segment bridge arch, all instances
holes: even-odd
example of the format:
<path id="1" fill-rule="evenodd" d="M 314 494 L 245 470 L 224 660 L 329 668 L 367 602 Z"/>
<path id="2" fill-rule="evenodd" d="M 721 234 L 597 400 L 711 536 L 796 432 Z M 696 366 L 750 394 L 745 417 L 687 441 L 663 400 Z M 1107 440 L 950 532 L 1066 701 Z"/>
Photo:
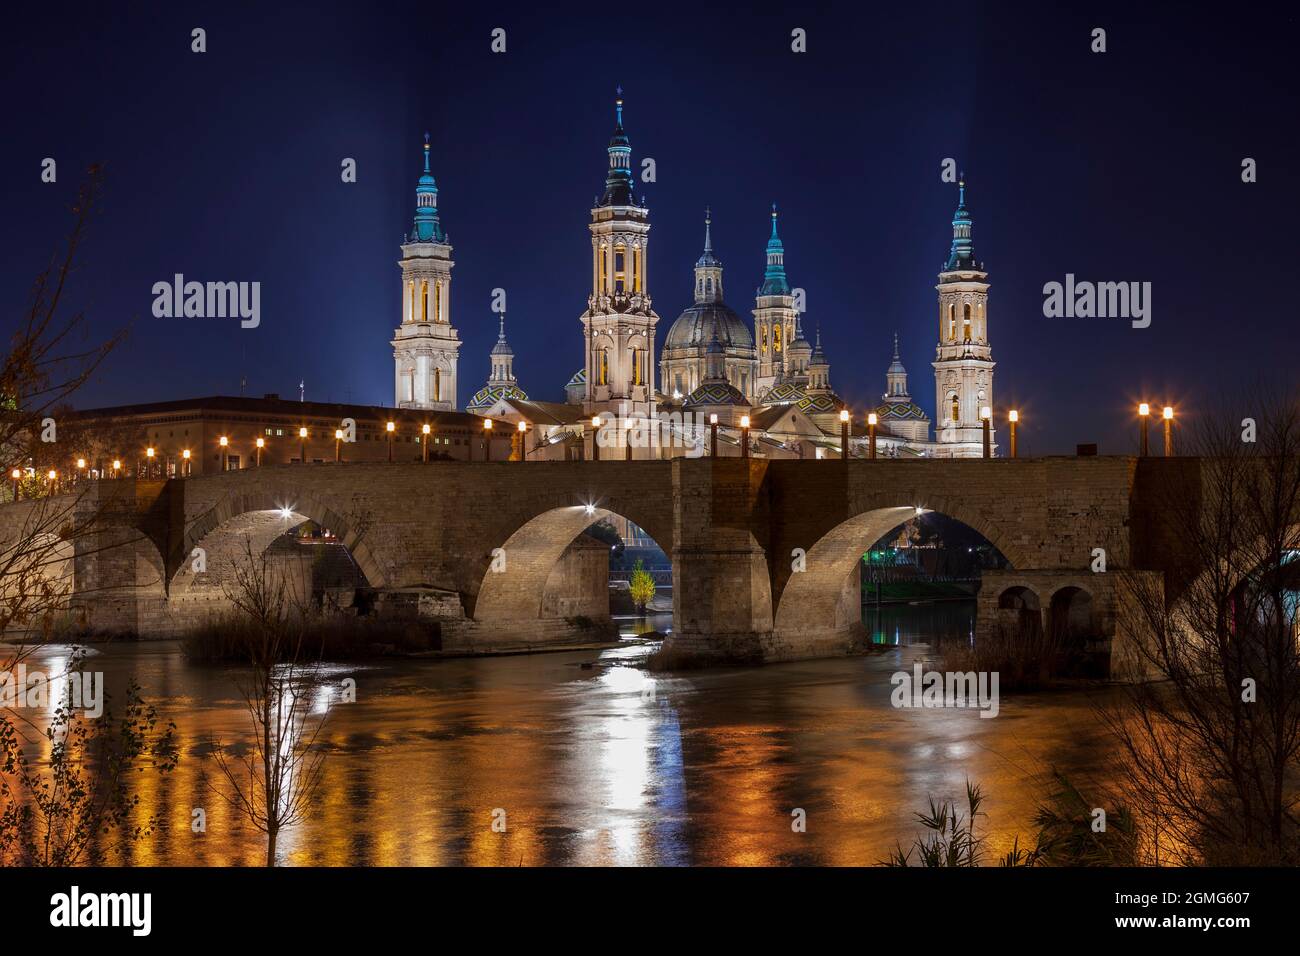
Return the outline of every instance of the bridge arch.
<path id="1" fill-rule="evenodd" d="M 620 516 L 641 527 L 671 557 L 671 511 L 658 515 L 650 501 L 602 496 L 547 495 L 523 504 L 497 532 L 492 546 L 486 549 L 473 576 L 478 585 L 466 598 L 467 611 L 477 621 L 488 623 L 519 623 L 541 619 L 548 581 L 567 550 L 587 528 L 607 517 Z"/>
<path id="2" fill-rule="evenodd" d="M 849 638 L 861 633 L 860 561 L 863 554 L 873 543 L 918 514 L 937 512 L 963 524 L 980 534 L 1013 565 L 1027 561 L 1027 554 L 1016 542 L 981 515 L 961 505 L 931 500 L 923 506 L 902 503 L 868 507 L 830 527 L 807 549 L 802 570 L 790 573 L 778 595 L 772 627 L 778 637 L 832 633 Z M 773 561 L 783 561 L 782 555 L 773 555 Z"/>
<path id="3" fill-rule="evenodd" d="M 346 516 L 343 509 L 330 501 L 302 491 L 251 491 L 226 495 L 209 510 L 187 525 L 181 547 L 174 556 L 167 590 L 170 597 L 183 597 L 193 590 L 196 578 L 193 556 L 195 548 L 202 548 L 206 555 L 215 555 L 219 560 L 243 553 L 245 546 L 255 555 L 260 555 L 278 537 L 307 521 L 312 521 L 330 530 L 347 549 L 371 587 L 384 587 L 387 578 L 382 567 L 375 559 L 364 537 L 365 528 Z"/>

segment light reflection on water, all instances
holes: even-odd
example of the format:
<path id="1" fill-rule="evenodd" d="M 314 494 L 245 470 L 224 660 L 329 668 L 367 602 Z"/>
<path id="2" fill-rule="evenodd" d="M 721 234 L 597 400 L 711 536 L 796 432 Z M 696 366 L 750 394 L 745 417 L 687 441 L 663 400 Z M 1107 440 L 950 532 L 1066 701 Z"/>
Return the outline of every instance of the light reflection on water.
<path id="1" fill-rule="evenodd" d="M 981 720 L 974 711 L 898 711 L 889 706 L 890 675 L 933 650 L 920 642 L 927 629 L 961 622 L 961 610 L 867 611 L 868 632 L 891 635 L 879 652 L 856 657 L 747 668 L 651 674 L 632 666 L 656 646 L 630 641 L 615 649 L 481 659 L 397 660 L 331 664 L 318 675 L 312 718 L 329 711 L 319 740 L 327 752 L 320 793 L 311 819 L 281 837 L 282 862 L 293 865 L 872 864 L 915 834 L 912 814 L 935 797 L 959 797 L 967 777 L 985 787 L 992 851 L 1027 833 L 1041 790 L 1033 778 L 1055 764 L 1082 782 L 1105 777 L 1106 740 L 1084 691 L 1002 698 L 1000 717 Z M 211 755 L 212 742 L 246 739 L 249 726 L 232 669 L 190 665 L 174 642 L 99 646 L 95 661 L 116 700 L 133 674 L 165 719 L 176 720 L 184 749 L 179 769 L 167 777 L 139 775 L 143 809 L 164 811 L 170 829 L 124 851 L 117 862 L 139 864 L 258 865 L 264 852 L 262 840 L 209 786 L 222 784 Z M 356 703 L 343 703 L 338 689 L 346 676 L 356 680 Z M 193 807 L 207 810 L 207 833 L 189 830 Z M 807 811 L 807 833 L 791 831 L 791 810 Z M 61 661 L 69 648 L 49 646 L 36 656 Z M 506 811 L 506 833 L 492 831 L 493 810 Z M 658 618 L 634 629 L 668 629 Z"/>

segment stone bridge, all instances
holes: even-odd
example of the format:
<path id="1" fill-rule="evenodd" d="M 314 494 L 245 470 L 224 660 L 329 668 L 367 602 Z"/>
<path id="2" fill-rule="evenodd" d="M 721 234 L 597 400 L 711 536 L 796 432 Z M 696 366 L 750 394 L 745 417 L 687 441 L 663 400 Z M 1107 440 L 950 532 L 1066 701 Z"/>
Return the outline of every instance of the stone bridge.
<path id="1" fill-rule="evenodd" d="M 1005 613 L 1083 616 L 1100 636 L 1112 638 L 1123 576 L 1168 572 L 1170 542 L 1156 541 L 1145 491 L 1174 469 L 1195 468 L 1195 459 L 1065 457 L 1019 460 L 787 461 L 711 458 L 662 461 L 311 464 L 254 468 L 180 480 L 108 480 L 86 485 L 82 494 L 0 506 L 0 545 L 30 535 L 34 515 L 63 505 L 69 517 L 59 534 L 67 551 L 49 574 L 71 576 L 70 606 L 82 627 L 152 636 L 175 634 L 204 616 L 230 607 L 226 595 L 237 560 L 247 551 L 259 556 L 274 539 L 308 519 L 328 529 L 348 551 L 376 600 L 418 607 L 443 622 L 444 648 L 484 648 L 571 640 L 575 618 L 608 621 L 605 553 L 581 532 L 606 514 L 622 515 L 646 530 L 672 558 L 675 648 L 718 661 L 760 662 L 842 653 L 861 633 L 859 558 L 872 543 L 922 509 L 944 513 L 978 531 L 1007 557 L 1010 570 L 985 573 L 979 601 L 979 628 L 992 627 Z M 1097 548 L 1105 550 L 1106 574 L 1092 571 Z"/>

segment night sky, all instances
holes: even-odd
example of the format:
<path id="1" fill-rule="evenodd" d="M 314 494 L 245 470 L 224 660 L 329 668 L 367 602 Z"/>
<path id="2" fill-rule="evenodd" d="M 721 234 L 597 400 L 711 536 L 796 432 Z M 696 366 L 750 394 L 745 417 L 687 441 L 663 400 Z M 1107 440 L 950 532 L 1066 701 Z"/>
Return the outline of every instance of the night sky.
<path id="1" fill-rule="evenodd" d="M 442 219 L 454 247 L 452 318 L 461 335 L 460 403 L 483 383 L 497 326 L 490 290 L 505 287 L 516 374 L 531 397 L 557 400 L 583 358 L 579 319 L 590 287 L 589 209 L 604 183 L 615 85 L 623 84 L 634 168 L 653 156 L 659 181 L 639 186 L 651 209 L 650 284 L 662 336 L 689 300 L 708 204 L 729 304 L 748 321 L 764 264 L 770 202 L 778 202 L 790 282 L 807 290 L 806 333 L 820 324 L 834 388 L 859 414 L 879 401 L 895 329 L 915 400 L 934 416 L 935 278 L 947 254 L 957 187 L 940 182 L 941 160 L 952 156 L 966 172 L 976 254 L 990 272 L 990 329 L 998 410 L 1022 409 L 1021 453 L 1072 452 L 1076 442 L 1100 442 L 1102 453 L 1133 450 L 1132 407 L 1139 398 L 1176 403 L 1183 418 L 1213 409 L 1221 392 L 1258 381 L 1294 385 L 1297 180 L 1295 22 L 1256 9 L 1200 15 L 1185 5 L 1139 10 L 921 4 L 711 11 L 703 5 L 532 5 L 519 11 L 482 4 L 319 4 L 276 10 L 219 3 L 10 9 L 0 44 L 5 133 L 0 159 L 5 221 L 0 233 L 0 293 L 10 325 L 22 314 L 32 279 L 57 247 L 82 167 L 106 164 L 106 196 L 71 294 L 97 335 L 131 325 L 130 337 L 76 400 L 83 407 L 240 392 L 297 397 L 300 378 L 310 400 L 392 403 L 391 335 L 400 317 L 399 240 L 411 227 L 423 132 L 429 130 Z M 237 319 L 154 319 L 151 286 L 180 271 L 189 279 L 262 282 L 261 328 L 242 330 Z M 1094 281 L 1151 281 L 1154 321 L 1142 331 L 1122 319 L 1044 319 L 1042 285 L 1071 273 Z M 1090 53 L 1090 30 L 1107 28 L 1108 53 Z M 1257 159 L 1259 182 L 1241 183 L 1242 157 Z M 58 160 L 58 183 L 40 182 L 42 158 Z M 359 182 L 340 182 L 342 158 L 357 159 Z M 206 28 L 208 53 L 189 52 L 194 26 Z M 808 53 L 790 52 L 792 28 L 807 30 Z M 507 53 L 490 53 L 490 32 L 507 29 Z"/>

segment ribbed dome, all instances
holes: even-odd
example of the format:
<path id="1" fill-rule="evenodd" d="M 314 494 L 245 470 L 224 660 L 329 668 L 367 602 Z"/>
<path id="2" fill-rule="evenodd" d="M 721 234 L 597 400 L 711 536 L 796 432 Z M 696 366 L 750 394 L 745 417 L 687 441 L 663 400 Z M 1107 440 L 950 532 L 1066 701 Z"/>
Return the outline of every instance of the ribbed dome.
<path id="1" fill-rule="evenodd" d="M 485 386 L 474 395 L 466 406 L 467 411 L 479 411 L 489 408 L 501 399 L 527 400 L 528 396 L 521 388 L 513 384 L 494 384 Z"/>
<path id="2" fill-rule="evenodd" d="M 770 387 L 761 397 L 760 404 L 765 406 L 796 404 L 806 399 L 806 394 L 798 385 L 790 382 L 783 382 Z"/>
<path id="3" fill-rule="evenodd" d="M 725 348 L 753 348 L 753 337 L 748 327 L 738 314 L 724 303 L 710 302 L 696 304 L 683 311 L 670 328 L 664 343 L 664 349 L 691 348 L 705 349 L 716 331 L 717 337 Z"/>

